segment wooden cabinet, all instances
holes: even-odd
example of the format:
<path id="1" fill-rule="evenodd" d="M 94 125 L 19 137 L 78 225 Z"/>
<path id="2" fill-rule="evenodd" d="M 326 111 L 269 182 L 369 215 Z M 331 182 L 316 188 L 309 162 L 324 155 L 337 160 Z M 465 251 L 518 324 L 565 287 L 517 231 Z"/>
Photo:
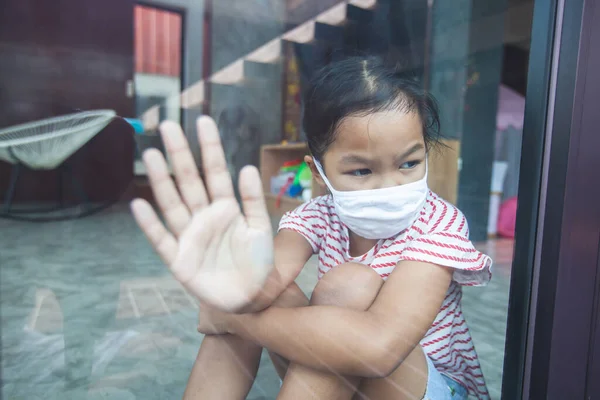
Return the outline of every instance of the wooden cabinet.
<path id="1" fill-rule="evenodd" d="M 270 186 L 272 177 L 276 176 L 285 162 L 303 158 L 310 153 L 308 147 L 305 143 L 295 143 L 293 144 L 279 144 L 265 145 L 261 146 L 260 163 L 260 170 L 266 202 L 269 214 L 274 217 L 281 217 L 284 213 L 294 209 L 303 203 L 302 199 L 291 198 L 287 196 L 282 196 L 279 206 L 277 208 L 277 195 L 271 193 Z M 326 193 L 325 188 L 321 187 L 313 178 L 312 191 L 313 197 L 317 197 Z"/>
<path id="2" fill-rule="evenodd" d="M 450 140 L 442 140 L 441 144 L 438 148 L 432 149 L 429 155 L 429 167 L 428 184 L 431 190 L 445 200 L 455 205 L 457 204 L 459 169 L 460 145 L 460 141 L 452 139 Z"/>

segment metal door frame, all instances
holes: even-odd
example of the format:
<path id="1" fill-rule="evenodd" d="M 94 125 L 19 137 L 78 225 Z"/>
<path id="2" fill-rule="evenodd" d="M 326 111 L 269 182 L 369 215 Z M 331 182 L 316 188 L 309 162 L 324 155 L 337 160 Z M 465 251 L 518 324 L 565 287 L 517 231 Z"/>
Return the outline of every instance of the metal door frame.
<path id="1" fill-rule="evenodd" d="M 600 35 L 600 0 L 535 0 L 534 11 L 520 174 L 519 199 L 514 260 L 512 272 L 503 384 L 503 399 L 592 399 L 600 393 L 592 393 L 594 383 L 588 374 L 599 361 L 591 357 L 592 350 L 598 351 L 599 343 L 593 344 L 594 316 L 597 312 L 599 291 L 600 206 L 597 180 L 593 178 L 600 169 L 600 156 L 592 157 L 592 149 L 600 149 L 600 137 L 594 124 L 598 119 L 591 105 L 600 103 L 600 75 L 592 67 L 600 56 L 598 46 Z M 596 37 L 596 47 L 591 44 Z"/>

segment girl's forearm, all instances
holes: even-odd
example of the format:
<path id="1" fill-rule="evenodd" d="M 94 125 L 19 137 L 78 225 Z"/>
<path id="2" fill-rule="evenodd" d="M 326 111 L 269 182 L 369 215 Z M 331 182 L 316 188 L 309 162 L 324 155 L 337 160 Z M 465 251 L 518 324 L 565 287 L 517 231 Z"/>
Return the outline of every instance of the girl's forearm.
<path id="1" fill-rule="evenodd" d="M 344 308 L 329 306 L 312 306 L 289 309 L 272 307 L 260 313 L 250 314 L 232 315 L 228 325 L 230 332 L 252 341 L 292 361 L 308 367 L 346 375 L 365 377 L 379 377 L 386 376 L 393 371 L 400 362 L 398 354 L 408 355 L 415 344 L 399 343 L 396 335 L 391 336 L 389 330 L 383 329 L 383 319 L 374 313 L 367 311 L 356 311 Z"/>

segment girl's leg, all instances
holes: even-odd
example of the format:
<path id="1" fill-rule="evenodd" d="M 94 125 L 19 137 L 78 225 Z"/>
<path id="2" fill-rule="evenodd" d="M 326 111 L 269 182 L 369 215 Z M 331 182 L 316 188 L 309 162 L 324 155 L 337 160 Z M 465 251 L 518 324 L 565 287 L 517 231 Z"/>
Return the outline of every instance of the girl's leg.
<path id="1" fill-rule="evenodd" d="M 295 364 L 289 365 L 289 361 L 274 353 L 269 353 L 281 378 L 285 378 L 283 387 L 278 399 L 351 399 L 358 386 L 365 395 L 356 394 L 354 399 L 421 399 L 425 389 L 427 378 L 427 367 L 419 346 L 392 375 L 383 379 L 363 379 L 339 376 L 318 371 Z M 252 386 L 260 360 L 261 348 L 253 343 L 231 335 L 205 336 L 190 377 L 184 399 L 244 399 Z M 332 305 L 364 310 L 368 309 L 376 297 L 383 283 L 379 275 L 371 269 L 358 264 L 346 264 L 331 271 L 323 277 L 315 289 L 311 298 L 311 304 Z M 286 308 L 306 306 L 309 302 L 296 284 L 292 284 L 276 301 L 273 306 Z"/>
<path id="2" fill-rule="evenodd" d="M 272 306 L 276 307 L 285 308 L 304 307 L 309 305 L 309 301 L 303 291 L 299 288 L 297 284 L 293 283 L 276 299 Z M 269 351 L 268 353 L 276 371 L 281 380 L 283 380 L 288 368 L 290 361 L 275 353 Z"/>
<path id="3" fill-rule="evenodd" d="M 253 384 L 259 365 L 262 348 L 252 342 L 233 335 L 207 335 L 203 340 L 189 379 L 184 396 L 184 400 L 210 400 L 214 399 L 225 400 L 240 400 L 245 399 Z M 308 305 L 308 299 L 294 282 L 272 305 L 278 307 L 299 307 Z M 284 361 L 281 357 L 276 356 L 280 363 Z"/>
<path id="4" fill-rule="evenodd" d="M 366 379 L 362 380 L 358 393 L 354 396 L 353 400 L 395 400 L 406 399 L 419 400 L 423 399 L 426 391 L 428 380 L 428 368 L 425 356 L 421 347 L 417 346 L 413 351 L 395 371 L 389 377 L 378 379 Z"/>
<path id="5" fill-rule="evenodd" d="M 311 369 L 298 364 L 292 363 L 289 367 L 278 399 L 361 399 L 384 400 L 422 399 L 427 387 L 427 363 L 421 347 L 417 347 L 401 365 L 388 377 L 380 379 L 362 379 L 354 377 L 346 377 Z M 382 285 L 383 281 L 376 272 L 369 268 L 359 264 L 348 263 L 335 268 L 324 276 L 316 287 L 311 300 L 311 304 L 326 305 L 332 305 L 360 310 L 367 310 L 375 299 Z"/>
<path id="6" fill-rule="evenodd" d="M 383 281 L 376 272 L 369 268 L 359 264 L 348 263 L 339 266 L 327 273 L 319 282 L 311 298 L 311 305 L 332 305 L 360 310 L 366 310 L 370 307 L 377 295 L 382 285 Z M 349 377 L 323 372 L 292 363 L 289 367 L 278 399 L 282 400 L 297 399 L 351 399 L 361 379 L 354 377 Z"/>
<path id="7" fill-rule="evenodd" d="M 259 364 L 262 348 L 253 343 L 232 335 L 206 335 L 202 342 L 185 391 L 184 400 L 208 400 L 212 399 L 235 400 L 244 400 L 254 381 Z"/>

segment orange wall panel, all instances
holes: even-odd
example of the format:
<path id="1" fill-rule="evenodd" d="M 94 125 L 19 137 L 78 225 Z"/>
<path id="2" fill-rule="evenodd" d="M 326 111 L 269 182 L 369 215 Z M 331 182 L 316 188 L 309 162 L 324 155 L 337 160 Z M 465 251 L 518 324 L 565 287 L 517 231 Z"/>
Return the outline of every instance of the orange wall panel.
<path id="1" fill-rule="evenodd" d="M 181 69 L 182 23 L 182 16 L 177 13 L 144 6 L 136 5 L 134 12 L 135 39 L 135 73 L 166 75 L 176 77 L 180 75 Z"/>

